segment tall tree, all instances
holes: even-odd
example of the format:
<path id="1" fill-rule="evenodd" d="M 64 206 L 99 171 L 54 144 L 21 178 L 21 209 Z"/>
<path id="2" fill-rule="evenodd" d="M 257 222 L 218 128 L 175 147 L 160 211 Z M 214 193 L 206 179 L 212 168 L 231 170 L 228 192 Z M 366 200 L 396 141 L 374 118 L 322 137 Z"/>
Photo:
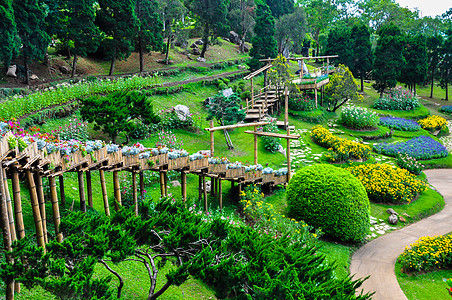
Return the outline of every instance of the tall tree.
<path id="1" fill-rule="evenodd" d="M 306 35 L 307 29 L 306 19 L 304 11 L 301 7 L 297 7 L 292 14 L 287 14 L 282 16 L 276 20 L 275 29 L 275 37 L 277 41 L 278 45 L 278 53 L 287 53 L 292 50 L 298 53 L 302 52 L 301 51 L 301 46 Z"/>
<path id="2" fill-rule="evenodd" d="M 17 54 L 20 45 L 17 38 L 17 29 L 14 14 L 12 7 L 12 2 L 9 0 L 0 0 L 0 31 L 2 34 L 2 43 L 0 43 L 0 60 L 4 65 L 7 69 L 11 61 Z"/>
<path id="3" fill-rule="evenodd" d="M 256 23 L 254 29 L 255 35 L 252 40 L 252 47 L 250 51 L 251 60 L 248 64 L 252 70 L 256 70 L 260 68 L 264 64 L 258 60 L 262 59 L 269 58 L 275 58 L 277 55 L 277 43 L 274 37 L 275 31 L 275 22 L 268 5 L 264 4 L 258 4 L 256 12 Z"/>
<path id="4" fill-rule="evenodd" d="M 77 66 L 78 56 L 85 56 L 89 53 L 96 51 L 100 43 L 101 37 L 101 33 L 95 22 L 95 6 L 96 0 L 68 0 L 66 8 L 68 21 L 67 32 L 67 39 L 73 42 L 73 47 L 72 52 L 73 56 L 72 77 L 75 75 Z"/>
<path id="5" fill-rule="evenodd" d="M 219 35 L 224 34 L 228 31 L 229 27 L 227 23 L 227 11 L 229 0 L 192 0 L 192 11 L 198 18 L 199 25 L 203 28 L 203 47 L 201 52 L 200 57 L 204 58 L 209 42 L 209 36 L 214 35 Z"/>
<path id="6" fill-rule="evenodd" d="M 353 57 L 353 47 L 351 41 L 351 28 L 342 23 L 340 23 L 330 29 L 327 39 L 327 43 L 325 49 L 325 55 L 338 55 L 337 62 L 338 62 L 347 66 L 351 66 Z"/>
<path id="7" fill-rule="evenodd" d="M 449 86 L 452 82 L 452 28 L 447 31 L 447 37 L 443 45 L 441 54 L 442 58 L 440 65 L 440 75 L 439 80 L 441 88 L 445 89 L 446 94 L 445 95 L 445 100 L 448 101 L 449 99 L 449 95 L 448 90 Z"/>
<path id="8" fill-rule="evenodd" d="M 329 83 L 325 87 L 325 92 L 327 100 L 326 103 L 328 112 L 329 111 L 335 112 L 338 108 L 342 106 L 346 103 L 350 101 L 362 101 L 363 97 L 362 95 L 358 94 L 357 89 L 358 89 L 358 85 L 352 73 L 347 66 L 340 64 L 333 75 L 332 75 Z"/>
<path id="9" fill-rule="evenodd" d="M 254 0 L 231 0 L 228 15 L 228 19 L 231 29 L 239 35 L 241 41 L 240 44 L 240 50 L 243 54 L 245 47 L 245 40 L 247 35 L 251 33 L 255 24 L 255 5 Z"/>
<path id="10" fill-rule="evenodd" d="M 150 54 L 150 50 L 161 50 L 163 43 L 163 39 L 162 34 L 163 26 L 161 21 L 157 12 L 158 8 L 158 4 L 157 1 L 151 0 L 136 0 L 136 14 L 138 19 L 139 25 L 139 29 L 136 36 L 137 38 L 137 46 L 139 54 L 140 68 L 140 72 L 144 72 L 144 54 L 146 53 Z"/>
<path id="11" fill-rule="evenodd" d="M 406 45 L 404 51 L 404 57 L 406 61 L 405 66 L 401 72 L 401 76 L 400 81 L 406 83 L 410 88 L 410 90 L 416 92 L 416 83 L 422 83 L 426 80 L 428 66 L 427 61 L 426 38 L 422 35 L 409 35 L 405 37 L 406 41 Z"/>
<path id="12" fill-rule="evenodd" d="M 29 84 L 28 64 L 35 60 L 43 59 L 50 41 L 50 38 L 47 33 L 43 30 L 44 26 L 45 13 L 42 5 L 36 0 L 23 0 L 21 1 L 14 1 L 13 4 L 16 20 L 18 33 L 22 44 L 21 53 L 23 57 L 25 72 L 25 78 L 26 84 Z"/>
<path id="13" fill-rule="evenodd" d="M 403 49 L 405 44 L 405 40 L 399 28 L 391 22 L 382 26 L 377 32 L 379 36 L 375 52 L 375 59 L 373 73 L 373 78 L 375 79 L 375 83 L 373 86 L 380 94 L 381 97 L 385 89 L 395 87 L 399 78 L 400 78 L 401 72 L 405 65 L 405 59 L 403 55 Z"/>
<path id="14" fill-rule="evenodd" d="M 428 70 L 428 76 L 430 80 L 431 89 L 430 98 L 433 98 L 434 81 L 437 77 L 438 71 L 438 66 L 440 61 L 441 53 L 444 41 L 443 35 L 436 34 L 438 35 L 431 36 L 427 38 L 427 42 L 426 44 L 427 48 Z"/>
<path id="15" fill-rule="evenodd" d="M 101 30 L 106 34 L 106 38 L 104 41 L 107 54 L 107 58 L 111 59 L 111 63 L 109 75 L 113 75 L 116 60 L 119 60 L 128 58 L 134 49 L 134 39 L 138 25 L 138 21 L 135 12 L 135 0 L 99 0 L 100 9 L 97 13 L 96 18 L 96 22 Z"/>
<path id="16" fill-rule="evenodd" d="M 292 0 L 265 0 L 265 2 L 269 7 L 271 11 L 274 18 L 276 19 L 286 14 L 288 14 L 293 13 L 294 9 L 294 1 Z"/>
<path id="17" fill-rule="evenodd" d="M 353 50 L 352 60 L 350 65 L 350 69 L 355 75 L 360 77 L 361 81 L 361 92 L 365 91 L 364 90 L 363 86 L 365 74 L 372 70 L 373 62 L 373 56 L 371 44 L 370 39 L 370 31 L 368 26 L 362 23 L 357 23 L 353 25 L 351 30 L 352 52 Z"/>

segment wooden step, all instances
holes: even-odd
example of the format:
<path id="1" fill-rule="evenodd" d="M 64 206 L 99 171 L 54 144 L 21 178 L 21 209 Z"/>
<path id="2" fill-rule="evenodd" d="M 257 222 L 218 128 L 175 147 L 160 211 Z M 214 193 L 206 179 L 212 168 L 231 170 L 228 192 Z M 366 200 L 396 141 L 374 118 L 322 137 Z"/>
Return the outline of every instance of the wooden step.
<path id="1" fill-rule="evenodd" d="M 247 113 L 250 114 L 259 114 L 259 109 L 249 109 Z M 260 113 L 264 114 L 268 112 L 268 109 L 265 109 L 260 111 L 262 112 Z"/>

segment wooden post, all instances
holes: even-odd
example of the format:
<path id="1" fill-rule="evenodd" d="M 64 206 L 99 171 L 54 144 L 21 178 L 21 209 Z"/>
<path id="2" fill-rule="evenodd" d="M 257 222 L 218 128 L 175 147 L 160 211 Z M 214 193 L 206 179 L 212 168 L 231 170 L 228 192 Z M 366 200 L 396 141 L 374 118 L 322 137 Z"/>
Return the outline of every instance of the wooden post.
<path id="1" fill-rule="evenodd" d="M 248 113 L 248 108 L 249 102 L 248 98 L 246 98 L 246 113 Z"/>
<path id="2" fill-rule="evenodd" d="M 113 171 L 114 195 L 115 201 L 115 210 L 118 211 L 120 206 L 122 205 L 121 198 L 120 187 L 119 176 L 119 172 L 117 171 Z"/>
<path id="3" fill-rule="evenodd" d="M 110 216 L 110 212 L 108 200 L 107 191 L 106 185 L 105 176 L 104 170 L 99 170 L 100 180 L 102 192 L 103 199 L 105 212 L 106 216 Z"/>
<path id="4" fill-rule="evenodd" d="M 214 131 L 211 130 L 210 133 L 210 157 L 214 157 Z M 214 126 L 213 120 L 210 120 L 210 128 L 212 129 Z"/>
<path id="5" fill-rule="evenodd" d="M 86 212 L 86 206 L 85 193 L 84 184 L 83 171 L 79 170 L 77 171 L 78 175 L 79 192 L 80 202 L 80 208 L 82 212 Z"/>
<path id="6" fill-rule="evenodd" d="M 254 164 L 257 165 L 258 159 L 258 143 L 257 136 L 258 135 L 254 134 Z M 254 128 L 254 132 L 257 132 L 257 127 L 255 124 Z"/>
<path id="7" fill-rule="evenodd" d="M 41 217 L 42 226 L 44 235 L 44 239 L 46 243 L 48 243 L 47 234 L 46 216 L 45 201 L 44 195 L 42 178 L 39 173 L 40 172 L 36 172 L 34 175 L 37 193 L 40 211 Z"/>
<path id="8" fill-rule="evenodd" d="M 202 175 L 203 187 L 203 194 L 205 210 L 206 214 L 208 211 L 207 194 L 206 183 L 206 178 L 204 174 Z"/>
<path id="9" fill-rule="evenodd" d="M 142 200 L 144 197 L 145 190 L 144 181 L 144 172 L 142 169 L 139 173 L 140 187 L 140 193 Z"/>
<path id="10" fill-rule="evenodd" d="M 286 85 L 285 90 L 285 119 L 284 117 L 285 125 L 285 126 L 287 130 L 289 126 L 288 119 L 288 89 Z"/>
<path id="11" fill-rule="evenodd" d="M 187 175 L 183 170 L 181 173 L 181 189 L 183 202 L 185 203 L 187 199 Z"/>
<path id="12" fill-rule="evenodd" d="M 2 166 L 0 172 L 1 179 L 0 182 L 1 185 L 0 190 L 1 196 L 0 201 L 1 225 L 3 236 L 3 242 L 5 251 L 12 251 L 12 245 L 11 230 L 8 215 L 5 192 L 4 190 L 5 188 L 3 185 L 3 176 L 4 172 Z M 6 284 L 6 299 L 14 299 L 14 292 L 15 284 L 14 279 L 7 279 Z M 6 259 L 7 263 L 12 263 L 12 259 L 10 255 L 6 255 Z"/>
<path id="13" fill-rule="evenodd" d="M 88 170 L 86 173 L 87 188 L 88 202 L 89 207 L 93 208 L 93 202 L 92 187 L 91 172 Z"/>
<path id="14" fill-rule="evenodd" d="M 327 58 L 326 74 L 330 73 L 329 72 L 329 58 Z"/>
<path id="15" fill-rule="evenodd" d="M 9 225 L 11 236 L 11 242 L 14 242 L 17 238 L 15 226 L 14 221 L 14 217 L 13 213 L 12 202 L 9 191 L 9 187 L 7 179 L 7 177 L 5 169 L 2 169 L 3 173 L 3 191 L 4 189 L 3 195 L 6 202 L 6 203 Z"/>
<path id="16" fill-rule="evenodd" d="M 267 89 L 266 86 L 264 91 L 265 93 L 265 108 L 268 109 L 268 96 Z"/>
<path id="17" fill-rule="evenodd" d="M 167 172 L 164 172 L 164 187 L 165 195 L 167 198 L 168 194 L 168 177 Z"/>
<path id="18" fill-rule="evenodd" d="M 215 181 L 215 196 L 218 196 L 219 184 L 219 178 L 216 178 Z"/>
<path id="19" fill-rule="evenodd" d="M 198 178 L 199 179 L 198 182 L 198 189 L 199 195 L 198 200 L 201 200 L 202 198 L 202 174 L 200 174 Z"/>
<path id="20" fill-rule="evenodd" d="M 134 206 L 135 216 L 138 216 L 138 201 L 137 184 L 136 175 L 136 171 L 132 171 L 132 188 L 133 200 Z"/>
<path id="21" fill-rule="evenodd" d="M 303 67 L 304 59 L 301 59 L 301 63 L 300 74 L 300 79 L 304 78 L 303 77 Z"/>
<path id="22" fill-rule="evenodd" d="M 211 182 L 211 189 L 210 193 L 211 191 L 211 196 L 214 197 L 215 197 L 215 178 L 211 177 L 210 184 Z"/>
<path id="23" fill-rule="evenodd" d="M 250 79 L 251 87 L 251 97 L 252 105 L 254 108 L 254 89 L 253 82 L 253 78 Z"/>
<path id="24" fill-rule="evenodd" d="M 160 185 L 161 193 L 161 197 L 164 197 L 165 195 L 165 190 L 164 183 L 165 185 L 164 172 L 162 171 L 160 171 Z"/>
<path id="25" fill-rule="evenodd" d="M 19 239 L 21 239 L 25 237 L 24 223 L 22 210 L 21 197 L 20 190 L 19 175 L 17 169 L 18 168 L 13 167 L 12 170 L 12 186 L 13 190 L 14 208 L 16 222 L 17 230 L 17 235 Z"/>
<path id="26" fill-rule="evenodd" d="M 55 230 L 56 238 L 57 238 L 57 242 L 61 243 L 63 239 L 63 236 L 59 229 L 60 219 L 60 215 L 58 201 L 56 183 L 55 177 L 49 177 L 49 182 L 51 195 L 51 199 L 53 214 L 53 218 Z"/>
<path id="27" fill-rule="evenodd" d="M 64 184 L 64 180 L 63 175 L 60 175 L 59 178 L 60 197 L 61 201 L 61 205 L 63 205 L 63 207 L 64 207 L 66 203 L 65 199 Z"/>
<path id="28" fill-rule="evenodd" d="M 262 108 L 263 107 L 259 106 L 259 121 L 263 120 L 262 119 Z"/>
<path id="29" fill-rule="evenodd" d="M 287 161 L 287 182 L 289 182 L 291 174 L 291 164 L 290 147 L 290 139 L 287 139 L 287 147 L 286 151 Z M 289 130 L 288 128 L 287 132 L 288 136 L 290 134 Z"/>
<path id="30" fill-rule="evenodd" d="M 38 246 L 43 247 L 45 252 L 45 242 L 43 229 L 42 224 L 41 216 L 39 208 L 38 196 L 37 195 L 36 188 L 34 180 L 33 175 L 30 170 L 26 170 L 26 174 L 28 181 L 31 200 L 32 207 L 35 226 L 36 230 L 37 242 Z"/>
<path id="31" fill-rule="evenodd" d="M 219 202 L 220 210 L 222 210 L 222 199 L 223 201 L 222 192 L 222 180 L 220 176 L 218 179 L 218 188 L 219 198 Z"/>
<path id="32" fill-rule="evenodd" d="M 313 89 L 315 90 L 315 107 L 318 108 L 318 96 L 317 93 L 318 95 L 317 89 L 318 88 Z"/>

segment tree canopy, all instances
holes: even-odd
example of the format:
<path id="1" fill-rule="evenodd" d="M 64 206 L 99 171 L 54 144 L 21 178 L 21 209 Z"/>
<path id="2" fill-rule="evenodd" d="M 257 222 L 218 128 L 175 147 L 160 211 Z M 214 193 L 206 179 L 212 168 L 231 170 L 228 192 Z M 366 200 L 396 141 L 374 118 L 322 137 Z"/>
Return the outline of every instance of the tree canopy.
<path id="1" fill-rule="evenodd" d="M 426 38 L 422 35 L 418 34 L 419 35 L 410 35 L 406 37 L 406 44 L 403 55 L 406 61 L 405 67 L 402 69 L 400 81 L 406 83 L 415 94 L 416 92 L 416 84 L 424 83 L 426 79 L 428 66 L 427 61 Z"/>
<path id="2" fill-rule="evenodd" d="M 344 65 L 339 65 L 336 69 L 335 73 L 331 76 L 330 81 L 325 87 L 326 100 L 327 106 L 327 110 L 334 112 L 340 107 L 346 103 L 350 101 L 362 101 L 363 96 L 358 93 L 358 85 L 349 68 Z"/>
<path id="3" fill-rule="evenodd" d="M 16 56 L 20 45 L 19 46 L 17 35 L 17 31 L 15 19 L 14 14 L 12 7 L 11 1 L 5 0 L 0 0 L 0 32 L 2 32 L 2 42 L 0 45 L 0 61 L 4 63 L 5 67 L 8 67 L 12 59 L 12 58 Z"/>

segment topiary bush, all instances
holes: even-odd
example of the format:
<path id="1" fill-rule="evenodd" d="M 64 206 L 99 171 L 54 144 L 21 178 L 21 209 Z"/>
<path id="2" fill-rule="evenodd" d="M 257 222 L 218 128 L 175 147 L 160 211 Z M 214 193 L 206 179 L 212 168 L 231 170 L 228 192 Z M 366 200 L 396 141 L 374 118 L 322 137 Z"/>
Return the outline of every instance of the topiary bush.
<path id="1" fill-rule="evenodd" d="M 287 200 L 287 208 L 289 217 L 304 221 L 308 224 L 315 227 L 320 227 L 328 235 L 342 241 L 357 242 L 364 240 L 369 231 L 370 223 L 370 203 L 365 189 L 362 183 L 348 171 L 326 164 L 314 165 L 302 168 L 293 176 L 289 183 L 286 194 Z"/>

